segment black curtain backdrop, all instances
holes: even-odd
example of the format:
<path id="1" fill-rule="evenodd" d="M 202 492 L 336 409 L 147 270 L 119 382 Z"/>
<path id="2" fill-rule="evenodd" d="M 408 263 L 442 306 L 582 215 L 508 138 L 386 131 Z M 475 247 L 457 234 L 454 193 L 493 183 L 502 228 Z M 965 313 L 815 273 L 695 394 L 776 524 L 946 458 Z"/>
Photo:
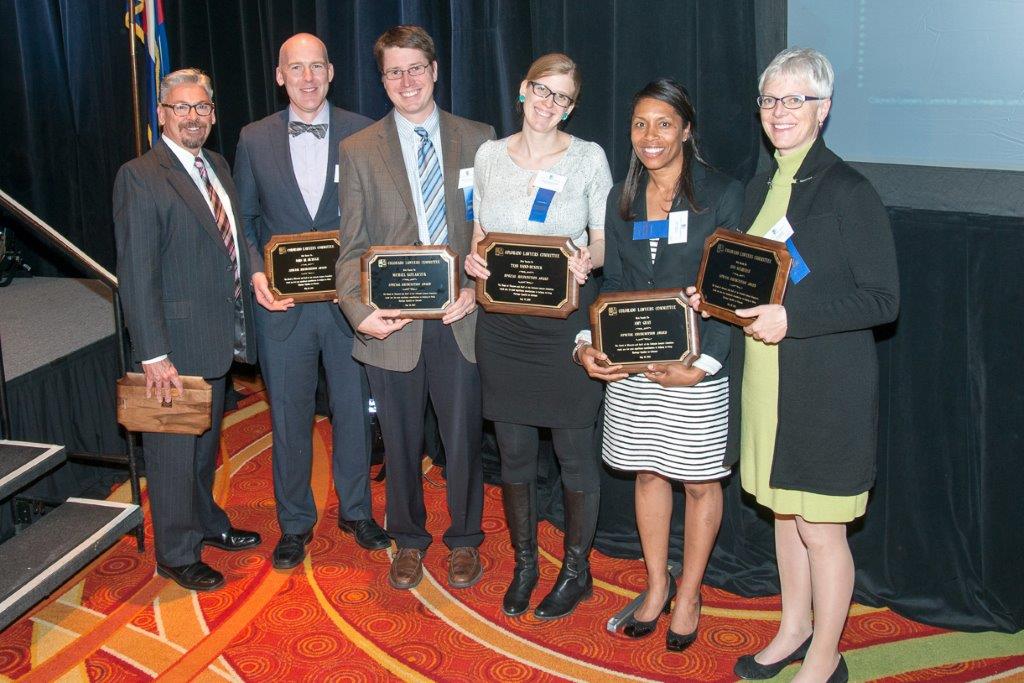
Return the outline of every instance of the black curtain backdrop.
<path id="1" fill-rule="evenodd" d="M 628 156 L 627 117 L 631 94 L 654 76 L 670 75 L 687 85 L 697 104 L 702 151 L 713 164 L 743 181 L 752 175 L 762 148 L 753 104 L 757 71 L 779 49 L 784 0 L 666 0 L 586 2 L 483 0 L 164 0 L 172 68 L 198 65 L 213 76 L 218 120 L 208 145 L 232 159 L 240 127 L 285 106 L 286 99 L 272 78 L 280 42 L 297 31 L 317 32 L 327 44 L 336 73 L 330 96 L 333 103 L 378 119 L 389 109 L 370 49 L 377 35 L 396 23 L 423 24 L 437 41 L 440 76 L 436 96 L 441 106 L 463 116 L 492 123 L 503 136 L 519 127 L 514 105 L 518 84 L 533 58 L 551 50 L 566 51 L 582 66 L 583 94 L 566 130 L 604 146 L 616 178 L 623 177 Z M 903 289 L 903 310 L 898 326 L 884 332 L 879 343 L 883 375 L 879 479 L 865 520 L 850 532 L 858 565 L 857 597 L 930 623 L 972 630 L 1024 628 L 1024 593 L 1018 581 L 1024 543 L 1018 494 L 1024 487 L 1024 471 L 1017 463 L 1024 415 L 1013 379 L 1021 376 L 1019 333 L 1023 323 L 1019 277 L 1024 229 L 1019 220 L 893 210 Z M 5 106 L 0 109 L 0 186 L 108 267 L 115 265 L 110 209 L 113 174 L 133 154 L 127 30 L 119 0 L 10 0 L 0 3 L 0 90 Z M 735 477 L 726 488 L 726 518 L 708 575 L 709 582 L 747 595 L 777 592 L 770 522 L 742 496 Z M 638 556 L 630 481 L 606 472 L 598 546 L 608 553 Z M 0 211 L 0 224 L 14 228 L 14 240 L 40 274 L 80 274 L 63 259 L 49 254 Z M 557 520 L 561 507 L 555 495 L 548 513 Z M 676 544 L 681 530 L 681 499 L 677 501 Z M 546 468 L 548 484 L 557 484 L 557 473 Z"/>
<path id="2" fill-rule="evenodd" d="M 655 76 L 670 75 L 687 85 L 696 101 L 705 156 L 721 169 L 743 180 L 753 174 L 760 146 L 753 104 L 757 68 L 754 0 L 721 3 L 710 0 L 649 0 L 644 3 L 471 0 L 163 0 L 172 68 L 195 65 L 210 73 L 214 83 L 218 119 L 207 145 L 232 160 L 241 126 L 283 108 L 287 98 L 273 80 L 278 48 L 285 38 L 301 30 L 318 34 L 326 42 L 336 72 L 329 99 L 339 106 L 379 119 L 389 108 L 372 53 L 372 43 L 386 28 L 401 23 L 423 24 L 436 40 L 440 73 L 436 96 L 441 106 L 462 116 L 492 123 L 502 136 L 519 127 L 514 105 L 520 80 L 534 57 L 556 50 L 568 52 L 580 65 L 584 78 L 582 96 L 566 130 L 605 147 L 615 176 L 623 177 L 628 157 L 628 105 L 632 94 Z M 15 0 L 0 3 L 0 62 L 4 103 L 0 122 L 7 133 L 0 142 L 0 186 L 108 268 L 114 265 L 110 193 L 116 169 L 133 155 L 128 45 L 122 1 L 95 3 L 82 0 Z M 81 274 L 13 225 L 16 244 L 39 274 Z M 140 44 L 140 87 L 146 87 Z"/>

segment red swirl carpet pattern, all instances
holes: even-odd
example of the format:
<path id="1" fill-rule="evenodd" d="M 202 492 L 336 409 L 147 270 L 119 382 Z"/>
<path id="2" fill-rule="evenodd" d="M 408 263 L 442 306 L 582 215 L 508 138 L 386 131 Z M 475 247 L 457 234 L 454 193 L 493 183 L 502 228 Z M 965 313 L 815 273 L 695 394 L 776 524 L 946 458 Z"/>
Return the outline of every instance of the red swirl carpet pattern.
<path id="1" fill-rule="evenodd" d="M 595 594 L 569 618 L 552 622 L 504 617 L 499 604 L 513 564 L 498 489 L 487 487 L 484 515 L 484 579 L 470 590 L 452 591 L 446 587 L 446 550 L 438 541 L 424 559 L 427 575 L 416 591 L 398 592 L 387 586 L 388 551 L 364 551 L 336 528 L 337 502 L 330 484 L 330 425 L 323 419 L 316 424 L 313 488 L 321 515 L 305 564 L 285 573 L 272 569 L 268 557 L 278 537 L 274 514 L 268 408 L 259 387 L 249 387 L 250 393 L 226 419 L 215 494 L 238 527 L 257 529 L 264 535 L 263 547 L 235 554 L 207 548 L 203 557 L 228 577 L 225 589 L 197 595 L 155 575 L 151 551 L 140 555 L 127 537 L 28 614 L 0 634 L 0 680 L 201 681 L 540 681 L 735 680 L 730 668 L 738 655 L 759 649 L 771 638 L 779 616 L 778 598 L 746 599 L 705 586 L 699 642 L 682 655 L 664 651 L 665 619 L 653 636 L 636 642 L 605 631 L 605 622 L 643 589 L 643 563 L 594 555 Z M 1024 634 L 957 633 L 917 624 L 889 610 L 854 605 L 842 646 L 855 680 L 919 681 L 1024 680 Z M 541 525 L 541 577 L 537 599 L 551 586 L 559 568 L 561 533 L 546 523 Z M 430 527 L 438 538 L 447 521 L 441 473 L 423 466 Z M 376 518 L 383 519 L 384 485 L 373 483 Z M 778 680 L 789 680 L 796 668 L 790 666 Z M 122 486 L 111 496 L 122 500 L 128 493 Z"/>

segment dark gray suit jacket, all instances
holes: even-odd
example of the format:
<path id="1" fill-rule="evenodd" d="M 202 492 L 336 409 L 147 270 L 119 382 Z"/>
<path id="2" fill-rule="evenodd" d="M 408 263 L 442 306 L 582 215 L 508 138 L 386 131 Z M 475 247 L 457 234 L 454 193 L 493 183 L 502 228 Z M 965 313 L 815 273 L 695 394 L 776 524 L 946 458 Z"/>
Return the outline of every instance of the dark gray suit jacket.
<path id="1" fill-rule="evenodd" d="M 207 201 L 173 152 L 161 141 L 152 150 L 122 166 L 115 179 L 113 201 L 119 292 L 136 362 L 167 354 L 180 373 L 215 378 L 227 374 L 233 359 L 235 323 L 234 282 L 231 261 Z M 238 210 L 239 202 L 226 160 L 215 152 L 203 151 L 232 202 L 239 243 L 237 250 L 242 282 L 247 284 L 251 273 L 248 250 Z M 247 338 L 247 362 L 255 362 L 251 299 L 248 287 L 241 287 Z"/>
<path id="2" fill-rule="evenodd" d="M 419 240 L 415 206 L 392 112 L 371 126 L 345 140 L 342 145 L 339 160 L 341 171 L 341 252 L 337 268 L 337 288 L 342 309 L 355 328 L 374 310 L 360 301 L 360 256 L 371 245 L 412 245 Z M 440 110 L 440 123 L 449 245 L 463 259 L 470 249 L 473 226 L 464 216 L 462 193 L 458 188 L 459 170 L 473 167 L 476 152 L 483 141 L 495 138 L 492 126 L 459 117 Z M 409 371 L 415 367 L 420 355 L 423 321 L 416 320 L 382 341 L 357 335 L 352 355 L 361 362 L 388 370 Z M 474 347 L 476 316 L 475 312 L 453 323 L 452 330 L 461 352 L 468 361 L 475 362 Z M 470 286 L 463 272 L 463 287 Z"/>
<path id="3" fill-rule="evenodd" d="M 329 152 L 324 191 L 316 216 L 310 216 L 295 177 L 290 152 L 287 108 L 244 127 L 241 131 L 234 164 L 234 178 L 241 201 L 239 209 L 251 250 L 250 258 L 255 268 L 263 270 L 263 249 L 273 235 L 336 230 L 339 226 L 338 184 L 335 179 L 339 144 L 346 137 L 372 123 L 369 118 L 331 106 L 329 133 Z M 286 311 L 268 312 L 257 306 L 261 333 L 282 341 L 290 335 L 299 317 L 301 306 L 296 306 Z M 347 336 L 352 337 L 352 330 L 337 306 L 328 301 L 321 304 L 302 304 L 330 306 L 340 329 Z"/>

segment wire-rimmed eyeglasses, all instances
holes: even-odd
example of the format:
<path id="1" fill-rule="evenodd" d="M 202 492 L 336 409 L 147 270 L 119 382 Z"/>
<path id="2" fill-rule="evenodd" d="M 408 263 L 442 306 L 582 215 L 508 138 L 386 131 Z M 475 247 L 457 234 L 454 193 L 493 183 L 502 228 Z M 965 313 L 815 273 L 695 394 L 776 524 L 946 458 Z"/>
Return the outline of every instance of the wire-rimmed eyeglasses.
<path id="1" fill-rule="evenodd" d="M 755 98 L 759 108 L 769 110 L 774 108 L 777 102 L 781 102 L 786 109 L 795 110 L 801 108 L 805 101 L 815 101 L 829 99 L 831 98 L 826 97 L 806 96 L 801 94 L 794 94 L 781 97 L 767 96 L 763 95 Z"/>
<path id="2" fill-rule="evenodd" d="M 414 77 L 421 75 L 429 68 L 430 64 L 415 64 L 405 69 L 397 68 L 393 68 L 383 71 L 384 78 L 391 80 L 400 80 L 406 72 L 409 76 Z"/>

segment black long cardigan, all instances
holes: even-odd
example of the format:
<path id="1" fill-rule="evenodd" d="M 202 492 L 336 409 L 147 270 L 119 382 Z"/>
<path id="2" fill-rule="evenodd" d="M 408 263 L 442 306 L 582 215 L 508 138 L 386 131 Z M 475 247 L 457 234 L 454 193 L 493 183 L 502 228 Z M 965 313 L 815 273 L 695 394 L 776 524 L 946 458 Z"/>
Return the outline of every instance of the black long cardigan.
<path id="1" fill-rule="evenodd" d="M 796 175 L 786 216 L 794 229 L 793 241 L 811 272 L 798 284 L 789 283 L 784 300 L 788 324 L 786 336 L 779 344 L 779 380 L 778 425 L 770 483 L 774 487 L 831 495 L 855 495 L 871 488 L 875 477 L 878 401 L 878 366 L 872 328 L 896 319 L 898 311 L 898 280 L 895 250 L 888 217 L 877 194 L 865 178 L 829 150 L 820 137 L 813 144 Z M 739 456 L 744 339 L 741 328 L 733 327 L 730 420 L 726 464 L 735 463 Z M 763 205 L 775 165 L 766 173 L 754 177 L 747 185 L 741 226 L 748 229 Z"/>
<path id="2" fill-rule="evenodd" d="M 669 245 L 666 240 L 661 240 L 653 265 L 650 256 L 650 245 L 647 239 L 633 240 L 633 222 L 621 219 L 618 206 L 624 183 L 617 183 L 609 193 L 606 212 L 604 279 L 601 292 L 631 291 L 667 288 L 683 288 L 695 284 L 705 239 L 718 227 L 738 228 L 743 200 L 742 186 L 738 181 L 696 162 L 693 168 L 694 198 L 701 211 L 695 211 L 682 196 L 675 198 L 671 211 L 688 210 L 687 242 Z M 728 376 L 730 340 L 729 326 L 719 321 L 701 319 L 699 331 L 701 351 L 722 363 L 722 370 L 704 381 Z M 632 210 L 637 220 L 647 220 L 646 193 L 648 178 L 646 172 L 638 185 L 637 193 L 632 204 Z"/>

